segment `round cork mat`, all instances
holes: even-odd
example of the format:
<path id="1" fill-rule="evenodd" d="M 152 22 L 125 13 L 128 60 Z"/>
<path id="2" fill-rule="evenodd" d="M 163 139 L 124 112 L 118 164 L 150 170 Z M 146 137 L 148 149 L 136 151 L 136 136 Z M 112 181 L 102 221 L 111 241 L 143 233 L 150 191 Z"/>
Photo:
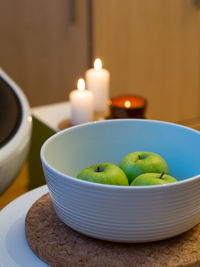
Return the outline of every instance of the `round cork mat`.
<path id="1" fill-rule="evenodd" d="M 138 267 L 179 266 L 200 266 L 200 224 L 184 234 L 178 236 L 167 240 L 149 243 L 130 243 L 116 243 L 94 239 L 81 234 L 73 230 L 60 221 L 55 212 L 52 203 L 49 193 L 47 193 L 35 202 L 27 214 L 25 224 L 26 237 L 29 245 L 36 255 L 51 266 L 74 266 L 87 266 L 102 267 L 113 266 L 117 267 L 130 266 Z"/>

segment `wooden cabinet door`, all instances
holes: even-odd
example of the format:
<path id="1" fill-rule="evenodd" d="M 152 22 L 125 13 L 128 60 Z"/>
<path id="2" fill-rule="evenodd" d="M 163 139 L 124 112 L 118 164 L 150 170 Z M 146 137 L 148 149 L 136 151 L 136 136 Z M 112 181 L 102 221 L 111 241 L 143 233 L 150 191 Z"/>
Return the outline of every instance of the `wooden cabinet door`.
<path id="1" fill-rule="evenodd" d="M 88 15 L 87 0 L 13 0 L 1 0 L 0 17 L 0 67 L 4 69 L 19 85 L 24 91 L 27 96 L 31 106 L 41 105 L 61 101 L 66 101 L 70 91 L 74 89 L 78 78 L 83 75 L 88 66 Z"/>
<path id="2" fill-rule="evenodd" d="M 101 0 L 103 1 L 94 0 L 94 54 L 102 58 L 106 67 L 111 70 L 111 96 L 127 93 L 142 95 L 148 99 L 148 116 L 153 119 L 172 121 L 178 121 L 194 119 L 200 117 L 200 12 L 198 0 L 153 0 L 149 1 L 143 0 Z"/>

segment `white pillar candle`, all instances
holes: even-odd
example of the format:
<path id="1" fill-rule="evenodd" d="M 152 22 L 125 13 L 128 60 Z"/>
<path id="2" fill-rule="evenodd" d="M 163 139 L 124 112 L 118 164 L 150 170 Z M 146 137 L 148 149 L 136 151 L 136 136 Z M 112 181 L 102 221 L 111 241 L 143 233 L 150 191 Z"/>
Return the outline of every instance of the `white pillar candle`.
<path id="1" fill-rule="evenodd" d="M 92 68 L 86 71 L 86 81 L 87 89 L 89 90 L 93 93 L 94 97 L 94 111 L 97 113 L 103 113 L 108 111 L 109 94 L 109 90 L 110 74 L 108 70 L 104 69 L 102 69 L 102 64 L 100 59 L 96 59 L 94 63 L 94 68 Z"/>
<path id="2" fill-rule="evenodd" d="M 94 106 L 93 94 L 90 91 L 86 90 L 85 89 L 85 83 L 84 79 L 79 79 L 78 82 L 78 89 L 73 90 L 70 94 L 69 97 L 71 105 L 71 124 L 74 125 L 75 125 L 92 121 L 93 120 Z"/>

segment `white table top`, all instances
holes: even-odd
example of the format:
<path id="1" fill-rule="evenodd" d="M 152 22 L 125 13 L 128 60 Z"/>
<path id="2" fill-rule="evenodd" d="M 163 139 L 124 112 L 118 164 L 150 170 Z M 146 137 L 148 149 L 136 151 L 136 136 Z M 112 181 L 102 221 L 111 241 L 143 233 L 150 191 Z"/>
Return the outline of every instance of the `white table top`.
<path id="1" fill-rule="evenodd" d="M 32 115 L 44 123 L 56 132 L 59 131 L 58 125 L 60 121 L 68 119 L 71 117 L 71 108 L 70 103 L 66 101 L 67 102 L 61 102 L 53 104 L 47 105 L 31 108 Z"/>
<path id="2" fill-rule="evenodd" d="M 71 118 L 71 106 L 70 102 L 66 101 L 67 102 L 61 102 L 48 105 L 40 106 L 31 108 L 32 115 L 39 120 L 48 126 L 48 127 L 57 132 L 61 130 L 58 127 L 59 123 L 66 120 Z M 93 117 L 95 117 L 95 120 L 104 120 L 106 115 L 107 114 L 97 114 Z"/>
<path id="3" fill-rule="evenodd" d="M 34 190 L 30 191 L 14 200 L 5 207 L 0 213 L 0 266 L 3 267 L 45 267 L 49 266 L 35 255 L 28 245 L 25 234 L 25 218 L 28 211 L 34 202 L 49 190 L 46 185 L 44 185 Z"/>

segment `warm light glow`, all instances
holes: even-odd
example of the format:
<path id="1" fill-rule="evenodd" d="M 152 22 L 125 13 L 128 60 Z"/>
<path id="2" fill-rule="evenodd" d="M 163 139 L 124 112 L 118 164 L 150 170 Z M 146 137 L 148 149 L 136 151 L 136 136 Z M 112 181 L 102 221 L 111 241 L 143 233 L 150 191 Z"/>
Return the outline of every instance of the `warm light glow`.
<path id="1" fill-rule="evenodd" d="M 85 88 L 85 82 L 83 78 L 80 78 L 78 81 L 77 85 L 78 89 L 78 90 L 83 91 Z"/>
<path id="2" fill-rule="evenodd" d="M 126 108 L 130 108 L 131 106 L 131 102 L 128 100 L 126 100 L 124 104 L 124 105 Z"/>
<path id="3" fill-rule="evenodd" d="M 102 64 L 101 59 L 97 58 L 96 60 L 95 58 L 94 65 L 95 70 L 101 70 L 102 68 Z"/>

